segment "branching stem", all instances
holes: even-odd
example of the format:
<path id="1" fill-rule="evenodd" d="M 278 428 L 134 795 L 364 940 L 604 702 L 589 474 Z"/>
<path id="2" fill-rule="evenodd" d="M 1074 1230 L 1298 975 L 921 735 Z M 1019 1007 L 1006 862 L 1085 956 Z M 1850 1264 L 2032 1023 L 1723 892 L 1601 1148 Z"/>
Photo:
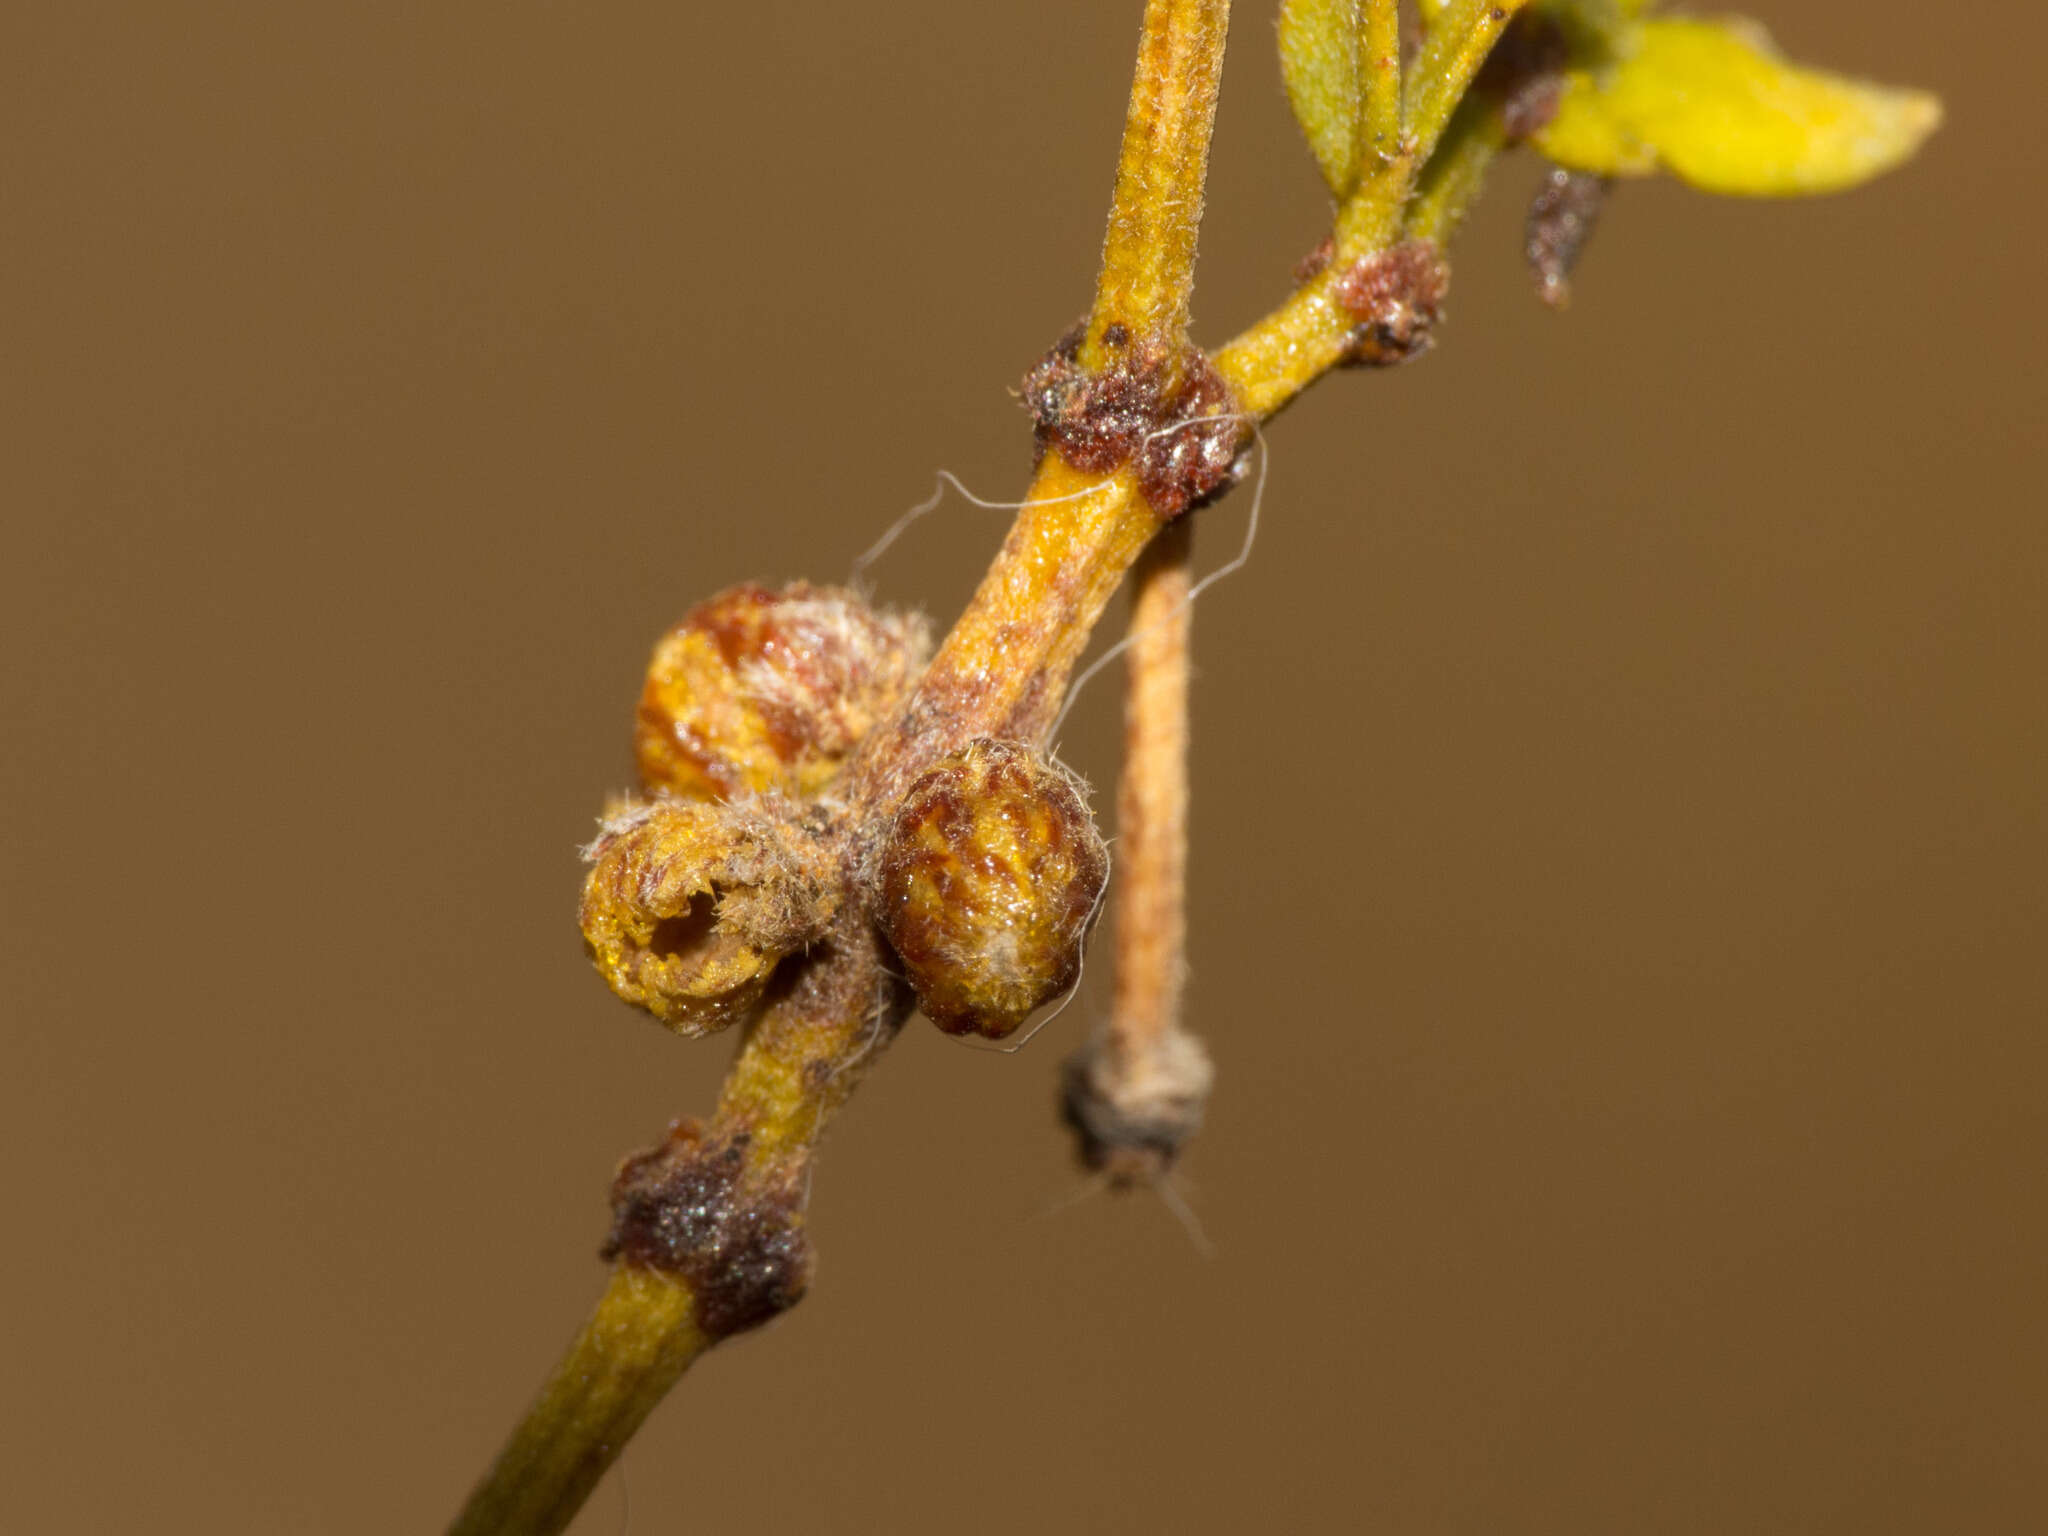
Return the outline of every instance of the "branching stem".
<path id="1" fill-rule="evenodd" d="M 904 1021 L 912 1000 L 884 963 L 883 944 L 859 902 L 853 901 L 746 1036 L 709 1122 L 679 1124 L 665 1145 L 627 1165 L 652 1184 L 719 1178 L 716 1196 L 684 1211 L 722 1220 L 721 1244 L 757 1244 L 769 1277 L 749 1292 L 718 1276 L 693 1281 L 690 1254 L 659 1249 L 675 1229 L 651 1218 L 621 1243 L 631 1201 L 613 1232 L 619 1259 L 596 1310 L 452 1528 L 458 1536 L 549 1536 L 561 1530 L 652 1407 L 705 1347 L 793 1302 L 809 1270 L 801 1229 L 814 1149 L 828 1120 Z M 1078 469 L 1054 446 L 1044 453 L 1025 505 L 979 588 L 899 714 L 867 736 L 825 800 L 845 891 L 860 891 L 869 831 L 919 773 L 977 736 L 1041 740 L 1056 716 L 1075 660 L 1124 575 L 1152 543 L 1138 597 L 1119 952 L 1117 1009 L 1129 1053 L 1152 1052 L 1176 1034 L 1182 962 L 1182 871 L 1185 851 L 1188 519 L 1162 522 L 1131 461 L 1100 472 Z M 1185 342 L 1206 164 L 1229 10 L 1227 0 L 1149 0 L 1095 304 L 1074 361 L 1091 376 L 1117 366 L 1120 349 L 1143 344 L 1169 371 L 1205 365 Z M 1374 64 L 1364 90 L 1376 167 L 1338 219 L 1339 260 L 1383 248 L 1400 232 L 1419 167 L 1517 0 L 1484 9 L 1459 0 L 1447 9 L 1402 94 L 1392 5 L 1371 0 L 1365 44 Z M 1210 358 L 1239 418 L 1266 419 L 1344 357 L 1355 318 L 1337 301 L 1335 266 Z"/>
<path id="2" fill-rule="evenodd" d="M 1402 137 L 1396 151 L 1376 165 L 1367 164 L 1359 187 L 1339 211 L 1335 225 L 1335 264 L 1341 266 L 1392 243 L 1401 227 L 1420 172 L 1430 160 L 1453 115 L 1503 31 L 1529 0 L 1451 0 L 1429 25 L 1421 48 L 1402 82 Z"/>

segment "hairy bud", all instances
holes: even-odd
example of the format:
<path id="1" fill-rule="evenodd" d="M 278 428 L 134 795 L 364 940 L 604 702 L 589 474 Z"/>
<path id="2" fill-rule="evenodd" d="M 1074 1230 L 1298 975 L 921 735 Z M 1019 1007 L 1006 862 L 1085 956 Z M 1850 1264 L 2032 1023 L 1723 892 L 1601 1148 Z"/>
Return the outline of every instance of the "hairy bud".
<path id="1" fill-rule="evenodd" d="M 629 805 L 605 821 L 599 837 L 585 852 L 592 865 L 579 914 L 586 950 L 612 991 L 686 1037 L 702 1036 L 753 1016 L 777 961 L 820 935 L 838 903 L 828 854 L 798 825 L 793 807 L 778 798 L 756 797 L 723 805 L 666 799 Z"/>
<path id="2" fill-rule="evenodd" d="M 950 1033 L 1005 1038 L 1037 1007 L 1075 983 L 1086 929 L 1108 875 L 1108 854 L 1074 778 L 1023 743 L 981 738 L 912 783 L 878 850 L 874 880 L 879 924 L 897 953 L 927 1017 Z"/>
<path id="3" fill-rule="evenodd" d="M 643 788 L 693 799 L 721 799 L 776 790 L 801 799 L 817 794 L 864 735 L 901 701 L 923 667 L 931 646 L 922 617 L 880 612 L 848 590 L 796 582 L 777 591 L 756 585 L 733 587 L 699 605 L 657 644 L 638 709 L 634 745 Z"/>

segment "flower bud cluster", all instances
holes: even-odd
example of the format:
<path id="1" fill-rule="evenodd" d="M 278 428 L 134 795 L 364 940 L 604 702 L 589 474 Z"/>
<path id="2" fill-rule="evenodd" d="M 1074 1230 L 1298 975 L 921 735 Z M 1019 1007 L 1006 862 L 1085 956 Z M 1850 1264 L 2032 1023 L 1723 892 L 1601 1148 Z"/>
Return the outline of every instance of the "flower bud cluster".
<path id="1" fill-rule="evenodd" d="M 746 1021 L 758 1011 L 778 963 L 820 938 L 843 901 L 845 882 L 817 801 L 863 736 L 903 700 L 924 664 L 930 645 L 921 619 L 878 612 L 851 591 L 795 583 L 778 591 L 752 585 L 731 588 L 698 606 L 659 642 L 652 659 L 635 722 L 635 753 L 645 797 L 616 806 L 585 853 L 591 864 L 579 918 L 588 954 L 615 994 L 692 1038 Z"/>
<path id="2" fill-rule="evenodd" d="M 947 1032 L 1001 1038 L 1078 979 L 1083 943 L 1107 877 L 1108 857 L 1077 780 L 1035 747 L 1017 740 L 977 738 L 912 781 L 893 806 L 849 806 L 833 796 L 837 776 L 866 735 L 903 704 L 927 657 L 921 624 L 871 609 L 852 593 L 797 584 L 780 590 L 739 586 L 702 603 L 656 647 L 639 707 L 634 740 L 644 796 L 615 806 L 592 844 L 580 918 L 586 950 L 614 993 L 691 1038 L 755 1018 L 781 962 L 824 939 L 849 902 L 873 915 L 926 1015 Z"/>

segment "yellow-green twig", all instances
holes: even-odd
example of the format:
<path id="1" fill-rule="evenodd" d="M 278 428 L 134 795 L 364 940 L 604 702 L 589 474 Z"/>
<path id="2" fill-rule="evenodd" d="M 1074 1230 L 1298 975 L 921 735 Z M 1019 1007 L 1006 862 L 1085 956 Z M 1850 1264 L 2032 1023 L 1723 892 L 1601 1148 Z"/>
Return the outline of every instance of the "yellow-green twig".
<path id="1" fill-rule="evenodd" d="M 1094 305 L 1079 356 L 1082 366 L 1094 372 L 1112 361 L 1117 350 L 1103 339 L 1108 326 L 1123 325 L 1130 337 L 1179 338 L 1187 322 L 1210 143 L 1229 16 L 1229 0 L 1148 0 Z"/>
<path id="2" fill-rule="evenodd" d="M 1398 0 L 1363 0 L 1363 22 L 1359 36 L 1358 63 L 1360 99 L 1363 104 L 1358 162 L 1361 168 L 1389 162 L 1400 152 L 1402 132 L 1402 71 Z"/>
<path id="3" fill-rule="evenodd" d="M 563 1529 L 638 1427 L 708 1342 L 694 1324 L 692 1294 L 680 1280 L 649 1270 L 619 1265 L 591 1317 L 450 1529 L 450 1536 L 549 1536 Z"/>
<path id="4" fill-rule="evenodd" d="M 1403 139 L 1396 154 L 1376 168 L 1368 167 L 1359 187 L 1338 213 L 1334 235 L 1336 260 L 1339 265 L 1390 245 L 1400 229 L 1421 168 L 1428 163 L 1460 102 L 1504 29 L 1529 0 L 1452 0 L 1430 23 L 1421 48 L 1402 82 Z"/>

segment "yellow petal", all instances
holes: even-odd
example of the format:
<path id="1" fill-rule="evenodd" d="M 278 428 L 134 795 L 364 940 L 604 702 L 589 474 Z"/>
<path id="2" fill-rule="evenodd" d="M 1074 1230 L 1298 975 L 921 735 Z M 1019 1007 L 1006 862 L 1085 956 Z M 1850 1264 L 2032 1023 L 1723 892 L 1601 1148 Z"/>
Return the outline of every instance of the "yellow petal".
<path id="1" fill-rule="evenodd" d="M 1781 58 L 1761 31 L 1748 23 L 1658 19 L 1634 27 L 1619 61 L 1602 71 L 1571 74 L 1557 116 L 1536 141 L 1542 152 L 1566 166 L 1611 175 L 1641 175 L 1661 167 L 1705 191 L 1775 197 L 1832 191 L 1857 185 L 1905 161 L 1941 121 L 1940 103 L 1928 93 L 1886 87 L 1793 65 Z"/>

